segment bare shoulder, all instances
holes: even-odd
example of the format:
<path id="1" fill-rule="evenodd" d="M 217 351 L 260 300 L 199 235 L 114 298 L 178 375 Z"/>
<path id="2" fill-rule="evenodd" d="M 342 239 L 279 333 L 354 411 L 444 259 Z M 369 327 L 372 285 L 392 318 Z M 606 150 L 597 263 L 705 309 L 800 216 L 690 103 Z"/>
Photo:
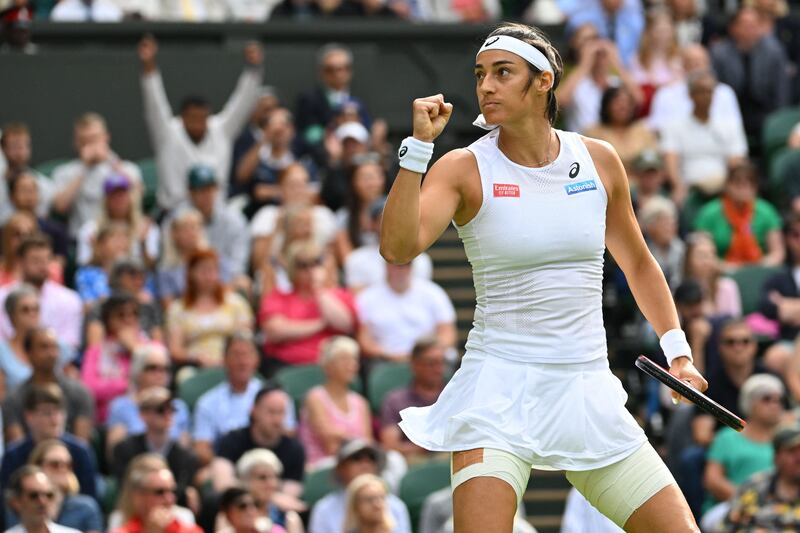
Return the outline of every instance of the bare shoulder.
<path id="1" fill-rule="evenodd" d="M 609 193 L 609 200 L 613 192 L 621 187 L 628 188 L 627 178 L 623 164 L 618 154 L 612 145 L 605 141 L 588 137 L 581 136 L 581 139 L 584 143 L 594 163 L 598 173 L 606 189 Z"/>
<path id="2" fill-rule="evenodd" d="M 436 163 L 431 167 L 430 172 L 444 172 L 448 174 L 461 175 L 465 172 L 473 171 L 477 172 L 477 162 L 474 154 L 469 150 L 465 148 L 460 148 L 449 151 L 436 161 Z"/>

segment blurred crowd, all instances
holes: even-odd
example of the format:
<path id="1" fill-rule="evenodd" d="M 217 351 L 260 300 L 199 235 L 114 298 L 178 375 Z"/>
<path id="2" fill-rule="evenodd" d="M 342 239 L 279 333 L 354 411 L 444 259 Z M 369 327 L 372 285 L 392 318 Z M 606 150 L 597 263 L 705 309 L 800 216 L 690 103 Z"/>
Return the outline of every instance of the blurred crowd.
<path id="1" fill-rule="evenodd" d="M 4 446 L 0 482 L 7 496 L 2 512 L 5 528 L 98 531 L 374 532 L 451 532 L 448 458 L 426 452 L 407 440 L 397 426 L 402 408 L 432 404 L 457 366 L 460 353 L 454 307 L 445 290 L 432 281 L 433 264 L 425 253 L 407 265 L 388 265 L 379 254 L 378 239 L 383 203 L 397 164 L 388 127 L 350 90 L 355 68 L 353 54 L 344 44 L 326 44 L 317 53 L 318 84 L 284 102 L 276 88 L 264 85 L 261 48 L 247 44 L 237 85 L 221 110 L 215 111 L 202 94 L 182 95 L 178 109 L 171 108 L 159 69 L 157 41 L 145 36 L 138 45 L 143 118 L 152 144 L 152 160 L 135 164 L 113 149 L 110 123 L 92 111 L 75 118 L 72 159 L 48 168 L 30 166 L 36 141 L 23 118 L 1 125 L 0 198 L 0 366 Z M 714 419 L 686 405 L 674 405 L 655 382 L 627 374 L 632 408 L 665 458 L 705 531 L 800 530 L 800 352 L 794 344 L 800 329 L 800 133 L 797 18 L 780 0 L 758 0 L 748 3 L 675 0 L 644 6 L 637 0 L 560 0 L 553 8 L 566 22 L 565 72 L 557 91 L 561 126 L 613 144 L 630 178 L 633 203 L 644 237 L 667 277 L 698 368 L 708 377 L 710 396 L 749 421 L 743 433 L 715 426 Z M 608 256 L 603 280 L 611 362 L 626 372 L 626 354 L 658 352 L 658 339 L 638 312 L 621 271 Z M 195 20 L 151 10 L 171 3 L 62 0 L 54 6 L 17 0 L 4 13 L 5 30 L 24 31 L 33 16 L 65 20 L 103 20 L 99 14 Z M 354 9 L 417 13 L 422 4 L 401 1 L 355 4 L 218 2 L 267 11 L 250 19 Z M 615 530 L 576 493 L 569 495 L 563 531 Z M 449 9 L 483 10 L 483 21 L 505 14 L 528 17 L 537 7 L 483 2 L 447 2 Z M 210 20 L 211 2 L 187 1 L 178 4 Z M 521 515 L 514 531 L 531 530 Z"/>

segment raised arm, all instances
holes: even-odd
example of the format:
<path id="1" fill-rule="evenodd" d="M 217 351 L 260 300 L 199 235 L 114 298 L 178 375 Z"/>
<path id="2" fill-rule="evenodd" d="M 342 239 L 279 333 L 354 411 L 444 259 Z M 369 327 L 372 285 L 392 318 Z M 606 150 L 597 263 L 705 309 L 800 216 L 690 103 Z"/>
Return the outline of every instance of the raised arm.
<path id="1" fill-rule="evenodd" d="M 157 150 L 165 141 L 170 121 L 172 117 L 172 112 L 157 65 L 156 59 L 158 48 L 155 39 L 149 36 L 145 36 L 138 45 L 138 53 L 142 68 L 141 84 L 145 119 L 153 147 Z"/>
<path id="2" fill-rule="evenodd" d="M 459 176 L 475 168 L 475 159 L 467 150 L 456 150 L 445 155 L 430 169 L 423 183 L 423 173 L 401 168 L 391 188 L 384 210 L 382 221 L 380 250 L 385 260 L 395 264 L 405 264 L 424 251 L 440 236 L 462 205 Z M 444 102 L 442 94 L 415 100 L 413 106 L 414 139 L 423 143 L 431 143 L 441 132 L 452 114 L 452 105 Z M 400 150 L 402 166 L 402 156 L 407 155 L 408 148 L 404 145 Z"/>
<path id="3" fill-rule="evenodd" d="M 236 87 L 226 103 L 222 111 L 217 115 L 222 125 L 224 133 L 232 142 L 240 133 L 247 121 L 258 97 L 258 91 L 262 82 L 263 72 L 262 66 L 263 60 L 263 53 L 258 43 L 250 42 L 245 46 L 244 53 L 246 66 L 239 78 Z"/>
<path id="4" fill-rule="evenodd" d="M 605 142 L 586 138 L 585 142 L 599 172 L 608 195 L 606 242 L 607 247 L 625 274 L 638 306 L 661 338 L 668 331 L 680 329 L 678 314 L 667 283 L 662 271 L 647 247 L 635 217 L 630 196 L 628 181 L 621 160 L 612 147 Z M 702 391 L 708 387 L 707 383 L 693 365 L 688 356 L 675 357 L 669 371 Z"/>

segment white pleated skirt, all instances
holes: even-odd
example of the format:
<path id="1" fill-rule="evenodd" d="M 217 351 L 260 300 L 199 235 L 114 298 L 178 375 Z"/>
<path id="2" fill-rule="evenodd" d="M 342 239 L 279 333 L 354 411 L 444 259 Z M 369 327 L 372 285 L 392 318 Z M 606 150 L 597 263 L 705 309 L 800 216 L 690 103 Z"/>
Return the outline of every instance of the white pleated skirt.
<path id="1" fill-rule="evenodd" d="M 619 380 L 611 373 L 606 356 L 583 364 L 520 363 L 477 352 L 467 352 L 461 366 L 441 393 L 436 403 L 430 406 L 408 408 L 401 411 L 400 427 L 412 442 L 431 451 L 458 451 L 479 448 L 494 448 L 512 453 L 538 469 L 576 471 L 592 470 L 620 461 L 637 450 L 647 439 L 642 429 L 625 407 L 627 396 Z"/>

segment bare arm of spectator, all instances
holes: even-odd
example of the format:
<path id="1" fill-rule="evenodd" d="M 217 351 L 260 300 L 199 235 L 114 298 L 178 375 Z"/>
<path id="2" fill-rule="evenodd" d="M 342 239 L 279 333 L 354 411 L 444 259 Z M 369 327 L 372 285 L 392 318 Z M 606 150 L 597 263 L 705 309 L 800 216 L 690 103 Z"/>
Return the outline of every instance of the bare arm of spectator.
<path id="1" fill-rule="evenodd" d="M 320 289 L 317 293 L 316 298 L 323 320 L 332 328 L 342 333 L 349 334 L 353 332 L 355 324 L 355 320 L 351 313 L 349 308 L 341 301 L 337 297 L 333 291 L 325 289 Z M 324 274 L 324 269 L 318 269 Z"/>
<path id="2" fill-rule="evenodd" d="M 397 425 L 390 425 L 380 429 L 380 438 L 381 444 L 385 449 L 397 451 L 405 456 L 410 455 L 425 453 L 425 450 L 421 448 L 412 442 L 403 439 L 401 431 Z"/>
<path id="3" fill-rule="evenodd" d="M 274 237 L 274 232 L 273 234 L 253 237 L 251 244 L 251 265 L 254 272 L 262 271 L 269 267 L 271 273 L 270 254 Z M 264 288 L 263 293 L 267 295 L 270 291 Z"/>
<path id="4" fill-rule="evenodd" d="M 309 415 L 309 423 L 313 432 L 317 435 L 325 451 L 326 455 L 334 455 L 338 450 L 341 444 L 349 436 L 333 426 L 330 422 L 330 418 L 318 394 L 308 394 L 305 406 Z"/>
<path id="5" fill-rule="evenodd" d="M 766 266 L 777 266 L 783 264 L 785 257 L 785 248 L 783 240 L 783 233 L 779 230 L 772 230 L 767 235 L 766 241 L 767 247 L 767 254 L 762 259 L 762 264 Z"/>
<path id="6" fill-rule="evenodd" d="M 591 70 L 597 55 L 601 49 L 601 42 L 595 39 L 588 42 L 580 48 L 580 59 L 577 65 L 563 81 L 556 90 L 556 94 L 559 104 L 566 107 L 572 105 L 574 93 L 580 82 L 591 74 Z"/>
<path id="7" fill-rule="evenodd" d="M 725 470 L 722 464 L 714 461 L 708 461 L 706 465 L 703 479 L 703 483 L 705 487 L 717 501 L 728 501 L 735 493 L 736 487 L 725 477 Z"/>
<path id="8" fill-rule="evenodd" d="M 231 143 L 238 136 L 248 119 L 256 101 L 262 80 L 262 74 L 263 52 L 258 44 L 250 41 L 245 47 L 244 52 L 246 67 L 240 76 L 235 89 L 229 98 L 224 108 L 218 115 L 223 131 Z"/>
<path id="9" fill-rule="evenodd" d="M 436 330 L 436 336 L 440 344 L 446 348 L 455 347 L 457 338 L 457 330 L 454 322 L 444 322 L 437 324 Z"/>
<path id="10" fill-rule="evenodd" d="M 625 87 L 630 93 L 638 106 L 644 102 L 644 95 L 639 85 L 631 75 L 625 66 L 620 56 L 617 46 L 612 41 L 604 41 L 605 48 L 610 60 L 611 65 L 614 69 Z"/>
<path id="11" fill-rule="evenodd" d="M 236 179 L 238 183 L 245 184 L 250 182 L 260 161 L 260 151 L 267 143 L 266 137 L 262 137 L 262 139 L 254 144 L 241 158 L 236 168 Z"/>
<path id="12" fill-rule="evenodd" d="M 680 174 L 679 155 L 675 152 L 664 152 L 664 161 L 667 178 L 671 186 L 671 195 L 674 202 L 679 206 L 683 204 L 687 192 Z"/>
<path id="13" fill-rule="evenodd" d="M 343 265 L 354 248 L 347 231 L 345 230 L 341 230 L 337 232 L 334 243 L 335 253 L 338 263 Z"/>
<path id="14" fill-rule="evenodd" d="M 172 116 L 172 111 L 164 88 L 163 81 L 157 67 L 156 59 L 158 51 L 157 42 L 151 37 L 144 37 L 138 45 L 138 53 L 142 68 L 141 84 L 145 122 L 150 136 L 152 145 L 157 152 L 166 139 L 169 126 Z"/>
<path id="15" fill-rule="evenodd" d="M 291 341 L 306 338 L 318 333 L 326 328 L 326 323 L 322 318 L 314 319 L 291 319 L 281 315 L 275 315 L 265 319 L 262 323 L 262 328 L 266 334 L 270 342 L 278 343 Z"/>
<path id="16" fill-rule="evenodd" d="M 175 363 L 180 364 L 192 363 L 193 362 L 192 358 L 188 352 L 186 346 L 182 328 L 176 323 L 172 321 L 168 321 L 167 334 L 167 344 L 172 359 Z"/>

